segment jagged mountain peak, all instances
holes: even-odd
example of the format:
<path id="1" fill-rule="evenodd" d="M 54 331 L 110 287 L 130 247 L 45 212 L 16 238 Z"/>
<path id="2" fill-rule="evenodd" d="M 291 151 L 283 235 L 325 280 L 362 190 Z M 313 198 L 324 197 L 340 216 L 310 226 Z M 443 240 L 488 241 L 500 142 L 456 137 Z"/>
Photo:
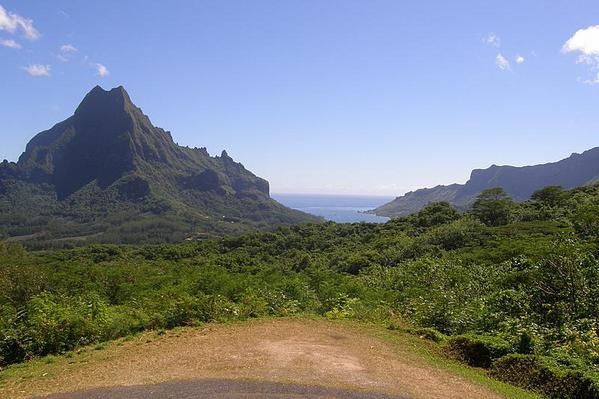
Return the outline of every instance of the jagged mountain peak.
<path id="1" fill-rule="evenodd" d="M 94 119 L 128 117 L 140 119 L 148 119 L 132 101 L 128 93 L 122 85 L 108 90 L 103 89 L 101 86 L 97 85 L 89 92 L 85 96 L 75 111 L 74 116 L 77 119 Z"/>
<path id="2" fill-rule="evenodd" d="M 107 90 L 96 85 L 83 99 L 72 116 L 35 136 L 29 143 L 16 164 L 0 163 L 0 211 L 7 211 L 2 209 L 2 195 L 20 196 L 19 210 L 31 214 L 46 214 L 50 207 L 59 225 L 66 219 L 76 224 L 85 224 L 90 230 L 101 232 L 107 228 L 106 222 L 98 222 L 112 217 L 109 210 L 127 210 L 141 220 L 167 214 L 169 219 L 194 231 L 201 225 L 203 229 L 225 231 L 243 229 L 249 226 L 288 223 L 314 219 L 302 213 L 285 208 L 270 198 L 268 182 L 250 172 L 240 163 L 234 161 L 225 151 L 219 156 L 211 157 L 205 149 L 193 149 L 176 145 L 169 132 L 153 125 L 148 117 L 133 103 L 123 85 Z M 88 221 L 81 222 L 81 212 L 85 213 Z M 19 190 L 25 190 L 33 194 L 23 196 Z M 39 193 L 43 193 L 44 200 L 38 203 Z M 235 226 L 239 222 L 246 227 Z M 17 209 L 8 209 L 12 214 Z"/>
<path id="3" fill-rule="evenodd" d="M 134 105 L 123 85 L 107 91 L 97 85 L 85 96 L 72 117 L 37 135 L 29 143 L 25 151 L 18 161 L 27 176 L 50 183 L 56 186 L 59 197 L 65 197 L 92 181 L 96 181 L 102 186 L 107 186 L 126 174 L 136 169 L 140 161 L 158 161 L 169 162 L 176 156 L 177 148 L 170 135 L 163 130 L 153 126 L 148 118 Z"/>
<path id="4" fill-rule="evenodd" d="M 122 110 L 126 105 L 131 104 L 131 100 L 127 92 L 123 86 L 119 86 L 108 90 L 103 89 L 101 86 L 97 85 L 87 93 L 80 104 L 77 108 L 75 114 L 83 112 L 91 108 L 97 112 L 99 107 L 111 106 L 120 107 Z"/>

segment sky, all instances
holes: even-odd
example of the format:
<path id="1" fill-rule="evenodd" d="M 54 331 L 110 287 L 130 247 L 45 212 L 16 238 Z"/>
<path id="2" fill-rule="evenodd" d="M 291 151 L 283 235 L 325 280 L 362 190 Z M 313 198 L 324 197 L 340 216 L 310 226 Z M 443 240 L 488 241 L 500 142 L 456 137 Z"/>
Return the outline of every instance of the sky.
<path id="1" fill-rule="evenodd" d="M 97 84 L 107 89 L 122 85 L 155 125 L 171 131 L 176 143 L 193 147 L 206 147 L 213 156 L 226 149 L 232 157 L 271 183 L 271 192 L 376 195 L 399 195 L 412 189 L 466 181 L 472 169 L 507 164 L 519 166 L 554 161 L 599 145 L 599 0 L 460 1 L 340 0 L 182 0 L 174 2 L 105 0 L 100 2 L 0 0 L 0 159 L 16 160 L 32 136 L 71 116 L 83 96 Z"/>

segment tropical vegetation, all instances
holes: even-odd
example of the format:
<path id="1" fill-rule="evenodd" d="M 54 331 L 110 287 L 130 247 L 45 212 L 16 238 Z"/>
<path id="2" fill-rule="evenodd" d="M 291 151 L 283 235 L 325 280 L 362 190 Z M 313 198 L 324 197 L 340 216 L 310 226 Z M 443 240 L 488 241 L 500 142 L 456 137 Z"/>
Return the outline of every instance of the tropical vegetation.
<path id="1" fill-rule="evenodd" d="M 280 227 L 272 231 L 170 244 L 133 246 L 96 244 L 69 249 L 34 251 L 12 243 L 0 243 L 0 368 L 39 356 L 66 352 L 82 345 L 100 342 L 146 330 L 250 318 L 314 314 L 329 318 L 347 318 L 385 323 L 391 328 L 407 324 L 414 333 L 442 344 L 448 354 L 475 367 L 487 368 L 492 376 L 555 398 L 599 398 L 599 184 L 566 191 L 558 187 L 548 187 L 534 193 L 531 200 L 516 204 L 498 188 L 482 192 L 467 212 L 459 212 L 447 203 L 432 203 L 418 213 L 381 224 L 347 224 L 325 223 Z"/>

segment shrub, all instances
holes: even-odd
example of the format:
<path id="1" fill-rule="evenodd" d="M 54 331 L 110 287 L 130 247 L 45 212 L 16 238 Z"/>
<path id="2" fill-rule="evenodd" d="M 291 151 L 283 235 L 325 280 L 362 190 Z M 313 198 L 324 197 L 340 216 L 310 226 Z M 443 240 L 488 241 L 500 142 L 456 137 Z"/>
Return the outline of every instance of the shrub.
<path id="1" fill-rule="evenodd" d="M 439 226 L 431 230 L 428 236 L 428 241 L 433 244 L 441 246 L 444 250 L 451 250 L 460 248 L 477 243 L 480 241 L 485 231 L 485 227 L 481 222 L 474 218 L 468 217 L 464 217 L 464 218 Z"/>
<path id="2" fill-rule="evenodd" d="M 23 332 L 14 328 L 3 328 L 0 332 L 0 371 L 3 366 L 13 363 L 21 362 L 27 358 L 28 353 L 25 347 L 26 343 L 22 341 Z"/>
<path id="3" fill-rule="evenodd" d="M 107 323 L 107 305 L 97 294 L 93 293 L 83 296 L 72 298 L 47 293 L 43 293 L 33 298 L 27 306 L 27 340 L 31 340 L 28 350 L 35 355 L 44 355 L 54 353 L 60 353 L 70 350 L 79 345 L 86 345 L 103 339 L 102 333 Z"/>
<path id="4" fill-rule="evenodd" d="M 426 228 L 440 225 L 460 219 L 460 213 L 447 202 L 438 202 L 436 203 L 431 203 L 410 218 L 416 227 Z"/>
<path id="5" fill-rule="evenodd" d="M 539 392 L 550 398 L 571 399 L 599 399 L 599 378 L 581 371 L 570 369 L 556 365 L 547 358 L 532 355 L 510 354 L 499 359 L 494 363 L 491 372 L 492 376 L 501 380 L 521 387 Z"/>
<path id="6" fill-rule="evenodd" d="M 497 337 L 468 334 L 449 338 L 448 343 L 448 350 L 452 355 L 474 367 L 482 367 L 486 368 L 490 367 L 493 361 L 513 351 L 512 346 L 506 341 Z"/>
<path id="7" fill-rule="evenodd" d="M 599 234 L 599 205 L 592 203 L 586 203 L 588 204 L 579 205 L 575 211 L 572 218 L 575 230 L 580 235 L 584 237 L 597 237 Z"/>
<path id="8" fill-rule="evenodd" d="M 442 342 L 447 340 L 447 336 L 444 334 L 432 328 L 419 328 L 411 331 L 411 333 L 418 336 L 422 339 L 429 340 L 435 342 Z"/>

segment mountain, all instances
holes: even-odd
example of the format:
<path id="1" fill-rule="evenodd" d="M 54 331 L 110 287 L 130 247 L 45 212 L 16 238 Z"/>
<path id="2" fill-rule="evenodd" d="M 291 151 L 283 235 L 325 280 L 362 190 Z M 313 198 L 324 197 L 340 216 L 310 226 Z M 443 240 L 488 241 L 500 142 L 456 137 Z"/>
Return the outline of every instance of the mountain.
<path id="1" fill-rule="evenodd" d="M 0 164 L 0 234 L 12 240 L 33 241 L 40 246 L 56 241 L 147 242 L 178 241 L 185 238 L 245 231 L 249 229 L 319 220 L 311 216 L 285 207 L 270 198 L 268 182 L 246 170 L 242 164 L 234 161 L 224 150 L 220 156 L 211 157 L 205 148 L 190 148 L 177 145 L 169 132 L 154 126 L 141 109 L 134 105 L 124 87 L 118 87 L 107 91 L 96 85 L 85 97 L 72 116 L 33 137 L 16 163 L 5 161 Z"/>
<path id="2" fill-rule="evenodd" d="M 416 212 L 431 202 L 446 201 L 459 208 L 466 208 L 480 192 L 488 188 L 501 187 L 516 201 L 523 201 L 529 199 L 532 193 L 541 188 L 551 185 L 558 185 L 568 189 L 593 183 L 599 181 L 599 146 L 579 154 L 576 153 L 567 158 L 557 162 L 524 167 L 504 166 L 493 165 L 486 169 L 477 169 L 472 171 L 470 178 L 465 184 L 440 185 L 433 188 L 420 189 L 406 194 L 371 211 L 379 216 L 398 217 L 407 215 Z"/>

